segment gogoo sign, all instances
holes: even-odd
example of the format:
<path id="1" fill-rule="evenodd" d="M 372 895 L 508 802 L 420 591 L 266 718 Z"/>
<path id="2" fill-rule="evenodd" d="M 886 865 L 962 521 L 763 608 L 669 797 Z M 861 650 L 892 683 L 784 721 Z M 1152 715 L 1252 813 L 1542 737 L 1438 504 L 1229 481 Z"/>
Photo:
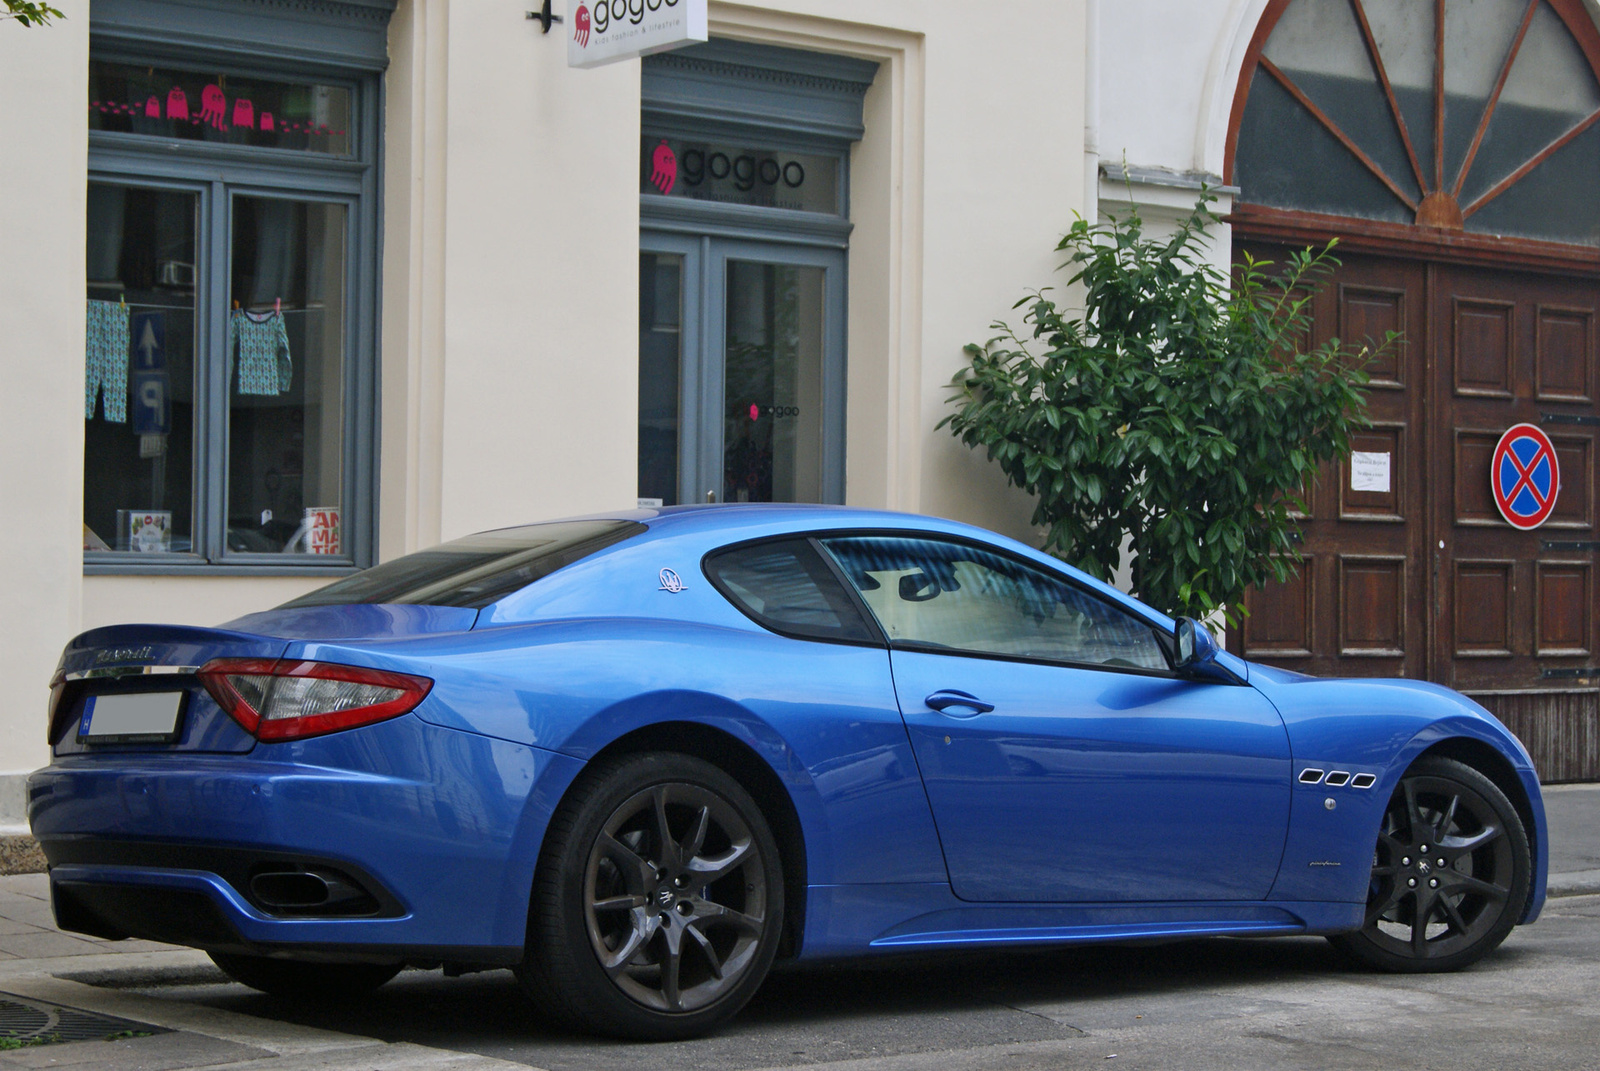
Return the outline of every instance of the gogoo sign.
<path id="1" fill-rule="evenodd" d="M 571 30 L 568 47 L 569 66 L 583 68 L 668 50 L 684 45 L 708 40 L 708 0 L 577 0 L 570 17 Z"/>
<path id="2" fill-rule="evenodd" d="M 1539 427 L 1529 424 L 1518 424 L 1508 429 L 1497 443 L 1491 462 L 1491 488 L 1496 505 L 1505 520 L 1516 528 L 1530 530 L 1541 526 L 1553 512 L 1560 489 L 1560 475 L 1554 447 L 1547 435 Z"/>

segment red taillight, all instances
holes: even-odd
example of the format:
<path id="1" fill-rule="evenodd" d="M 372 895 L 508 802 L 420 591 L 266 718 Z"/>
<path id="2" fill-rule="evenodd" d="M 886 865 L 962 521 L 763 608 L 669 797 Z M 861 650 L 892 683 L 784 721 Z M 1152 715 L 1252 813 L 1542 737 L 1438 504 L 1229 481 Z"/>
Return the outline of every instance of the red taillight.
<path id="1" fill-rule="evenodd" d="M 214 659 L 198 671 L 200 681 L 225 712 L 263 742 L 297 739 L 370 724 L 409 712 L 428 694 L 433 682 L 427 678 L 365 668 L 306 661 L 261 659 Z"/>
<path id="2" fill-rule="evenodd" d="M 53 747 L 64 734 L 64 727 L 59 723 L 68 711 L 63 708 L 62 700 L 66 687 L 64 679 L 59 673 L 51 682 L 47 711 L 47 741 Z"/>

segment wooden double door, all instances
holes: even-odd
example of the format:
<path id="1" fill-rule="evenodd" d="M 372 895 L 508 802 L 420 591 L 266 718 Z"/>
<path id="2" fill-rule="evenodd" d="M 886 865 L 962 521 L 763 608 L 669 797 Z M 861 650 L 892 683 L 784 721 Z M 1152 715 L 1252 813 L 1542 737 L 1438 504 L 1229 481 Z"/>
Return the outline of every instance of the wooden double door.
<path id="1" fill-rule="evenodd" d="M 1229 647 L 1251 659 L 1319 675 L 1412 677 L 1436 681 L 1474 695 L 1524 738 L 1547 780 L 1600 779 L 1600 677 L 1596 612 L 1596 455 L 1600 436 L 1596 352 L 1600 281 L 1352 253 L 1314 301 L 1313 344 L 1332 338 L 1375 346 L 1392 330 L 1404 340 L 1378 353 L 1370 365 L 1369 426 L 1354 437 L 1353 459 L 1319 473 L 1303 524 L 1300 575 L 1249 594 L 1247 620 L 1229 636 Z M 1490 460 L 1502 432 L 1518 422 L 1539 425 L 1553 442 L 1560 468 L 1560 491 L 1550 518 L 1536 531 L 1519 531 L 1500 517 L 1490 487 Z M 1286 248 L 1251 243 L 1250 253 L 1282 264 Z"/>

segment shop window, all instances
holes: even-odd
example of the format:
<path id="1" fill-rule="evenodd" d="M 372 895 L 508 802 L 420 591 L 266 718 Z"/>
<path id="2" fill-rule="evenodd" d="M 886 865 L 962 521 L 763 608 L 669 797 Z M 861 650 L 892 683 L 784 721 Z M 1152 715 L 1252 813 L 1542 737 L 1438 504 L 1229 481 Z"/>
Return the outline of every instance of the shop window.
<path id="1" fill-rule="evenodd" d="M 95 60 L 90 63 L 90 130 L 117 131 L 223 144 L 292 149 L 339 155 L 350 154 L 351 92 L 343 87 L 229 75 L 222 71 L 201 72 Z"/>
<path id="2" fill-rule="evenodd" d="M 90 572 L 338 569 L 371 564 L 376 387 L 377 83 L 373 56 L 354 56 L 347 78 L 329 78 L 325 62 L 308 78 L 288 60 L 197 52 L 170 57 L 157 40 L 148 59 L 130 55 L 128 42 L 97 37 L 90 67 L 84 502 L 84 566 Z M 291 38 L 305 28 L 283 20 Z M 227 4 L 213 12 L 226 27 Z"/>
<path id="3" fill-rule="evenodd" d="M 641 223 L 638 461 L 638 501 L 642 507 L 695 502 L 840 502 L 844 500 L 847 251 L 850 233 L 848 165 L 851 148 L 863 135 L 863 99 L 878 70 L 875 62 L 741 42 L 715 41 L 649 57 L 643 62 L 639 182 Z"/>

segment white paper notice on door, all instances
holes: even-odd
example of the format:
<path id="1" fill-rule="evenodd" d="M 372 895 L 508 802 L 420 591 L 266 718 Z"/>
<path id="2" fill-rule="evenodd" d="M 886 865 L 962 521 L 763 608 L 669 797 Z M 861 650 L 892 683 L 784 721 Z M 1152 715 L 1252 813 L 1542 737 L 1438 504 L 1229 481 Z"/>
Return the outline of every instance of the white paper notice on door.
<path id="1" fill-rule="evenodd" d="M 1351 453 L 1350 466 L 1350 487 L 1352 491 L 1387 493 L 1391 490 L 1391 454 L 1387 452 L 1368 452 L 1356 451 Z"/>

